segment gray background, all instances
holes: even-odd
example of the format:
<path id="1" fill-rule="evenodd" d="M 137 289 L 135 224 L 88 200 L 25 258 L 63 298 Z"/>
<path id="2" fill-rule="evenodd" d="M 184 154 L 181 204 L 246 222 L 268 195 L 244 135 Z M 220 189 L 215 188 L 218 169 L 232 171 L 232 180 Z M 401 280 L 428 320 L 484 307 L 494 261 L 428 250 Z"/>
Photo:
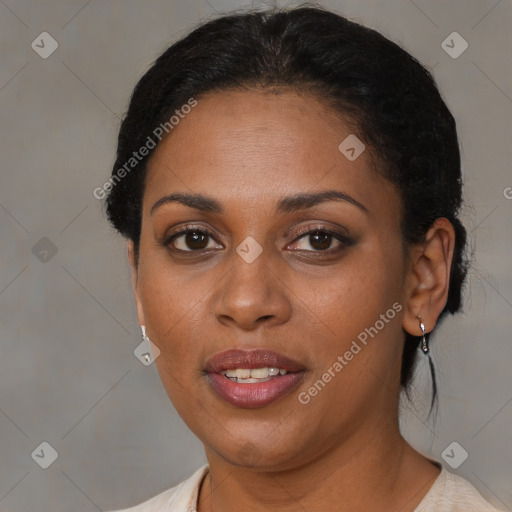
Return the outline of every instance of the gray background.
<path id="1" fill-rule="evenodd" d="M 221 12 L 248 5 L 228 0 L 147 1 L 123 0 L 0 0 L 0 155 L 0 227 L 2 235 L 0 262 L 1 363 L 0 367 L 0 510 L 8 512 L 62 510 L 107 510 L 136 504 L 186 478 L 205 461 L 201 446 L 173 410 L 153 366 L 143 366 L 132 353 L 140 341 L 123 241 L 107 224 L 99 201 L 93 197 L 93 188 L 103 185 L 113 164 L 118 125 L 136 81 L 163 49 L 197 24 Z M 433 70 L 442 92 L 459 123 L 468 206 L 463 214 L 477 258 L 470 273 L 465 313 L 446 320 L 435 339 L 434 351 L 440 386 L 440 407 L 437 422 L 425 421 L 430 381 L 423 362 L 418 372 L 415 405 L 404 404 L 403 431 L 418 449 L 439 460 L 447 445 L 456 440 L 470 456 L 455 472 L 470 480 L 488 500 L 503 509 L 512 509 L 511 460 L 512 381 L 510 376 L 512 315 L 511 242 L 512 191 L 511 159 L 512 93 L 510 60 L 512 8 L 510 1 L 485 0 L 429 1 L 334 0 L 323 4 L 392 38 Z M 49 32 L 60 46 L 48 59 L 41 58 L 30 46 L 43 30 Z M 449 56 L 440 45 L 451 32 L 458 31 L 470 46 L 457 60 Z M 58 459 L 47 469 L 42 469 L 30 455 L 45 440 L 58 452 Z"/>

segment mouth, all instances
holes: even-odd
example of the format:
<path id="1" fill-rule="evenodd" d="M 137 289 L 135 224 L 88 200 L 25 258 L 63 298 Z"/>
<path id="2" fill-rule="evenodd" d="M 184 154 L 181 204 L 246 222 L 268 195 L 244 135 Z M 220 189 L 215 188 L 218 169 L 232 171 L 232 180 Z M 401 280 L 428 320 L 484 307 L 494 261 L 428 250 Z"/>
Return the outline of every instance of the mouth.
<path id="1" fill-rule="evenodd" d="M 217 355 L 208 360 L 206 367 L 208 382 L 217 395 L 226 402 L 236 407 L 245 408 L 254 408 L 263 407 L 272 403 L 291 392 L 302 379 L 306 371 L 303 365 L 274 351 L 261 350 L 230 350 Z"/>

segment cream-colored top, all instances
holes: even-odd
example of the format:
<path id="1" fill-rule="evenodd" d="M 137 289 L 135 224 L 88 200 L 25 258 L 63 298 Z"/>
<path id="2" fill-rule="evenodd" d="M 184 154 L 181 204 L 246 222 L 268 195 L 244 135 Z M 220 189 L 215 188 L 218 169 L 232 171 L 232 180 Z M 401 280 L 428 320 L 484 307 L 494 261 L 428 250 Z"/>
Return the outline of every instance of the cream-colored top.
<path id="1" fill-rule="evenodd" d="M 467 480 L 442 468 L 441 472 L 430 489 L 414 512 L 501 512 L 489 504 Z M 200 484 L 208 471 L 208 465 L 204 465 L 191 476 L 180 484 L 159 494 L 148 500 L 134 507 L 117 511 L 118 512 L 195 512 Z"/>

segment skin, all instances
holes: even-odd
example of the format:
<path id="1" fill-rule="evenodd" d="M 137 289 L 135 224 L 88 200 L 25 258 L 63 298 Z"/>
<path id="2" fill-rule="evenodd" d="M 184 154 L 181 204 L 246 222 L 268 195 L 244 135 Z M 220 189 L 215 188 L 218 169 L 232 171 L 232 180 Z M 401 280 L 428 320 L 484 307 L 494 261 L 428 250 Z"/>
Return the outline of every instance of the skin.
<path id="1" fill-rule="evenodd" d="M 406 248 L 400 231 L 401 205 L 395 188 L 375 171 L 369 148 L 351 162 L 337 148 L 354 128 L 312 96 L 282 89 L 218 92 L 199 97 L 198 104 L 157 147 L 148 168 L 144 197 L 139 259 L 136 265 L 131 241 L 128 245 L 139 322 L 161 352 L 156 364 L 165 389 L 182 418 L 203 443 L 210 469 L 200 488 L 198 511 L 355 511 L 413 511 L 437 478 L 440 470 L 403 440 L 398 427 L 399 372 L 405 331 L 420 336 L 419 315 L 430 332 L 446 303 L 455 232 L 447 219 L 438 219 L 428 232 L 425 244 Z M 203 371 L 207 358 L 231 348 L 267 348 L 297 360 L 307 368 L 299 387 L 269 406 L 255 409 L 237 408 L 223 401 L 211 388 Z M 305 406 L 298 402 L 297 394 L 308 390 L 366 328 L 373 325 L 397 301 L 403 309 Z M 303 210 L 275 215 L 272 210 L 282 196 L 329 189 L 339 190 L 363 204 L 367 212 L 347 201 L 329 201 Z M 159 242 L 165 235 L 183 228 L 186 222 L 212 233 L 204 245 L 212 252 L 198 257 L 182 235 L 173 244 L 187 253 L 173 252 Z M 199 211 L 178 203 L 166 203 L 150 213 L 151 207 L 162 197 L 173 192 L 200 193 L 217 199 L 226 211 L 222 214 Z M 312 225 L 315 229 L 330 228 L 346 234 L 354 243 L 346 246 L 333 237 L 327 253 L 308 235 L 296 235 L 299 228 Z M 250 235 L 264 251 L 250 264 L 238 255 L 236 248 Z"/>

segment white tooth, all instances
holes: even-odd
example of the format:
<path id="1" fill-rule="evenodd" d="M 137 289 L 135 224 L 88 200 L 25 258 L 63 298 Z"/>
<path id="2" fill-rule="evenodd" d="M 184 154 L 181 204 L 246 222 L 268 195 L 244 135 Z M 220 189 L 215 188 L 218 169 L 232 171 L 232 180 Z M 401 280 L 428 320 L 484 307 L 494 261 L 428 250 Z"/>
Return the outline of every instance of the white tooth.
<path id="1" fill-rule="evenodd" d="M 263 368 L 247 369 L 240 368 L 225 370 L 219 372 L 229 378 L 234 379 L 239 382 L 248 383 L 259 382 L 267 380 L 272 377 L 281 375 L 285 375 L 288 371 L 274 367 L 261 367 Z"/>
<path id="2" fill-rule="evenodd" d="M 259 368 L 251 369 L 251 373 L 250 374 L 251 378 L 261 379 L 266 378 L 269 376 L 269 368 L 267 367 L 262 367 L 264 368 Z"/>
<path id="3" fill-rule="evenodd" d="M 268 377 L 264 379 L 253 378 L 241 379 L 237 379 L 237 383 L 241 383 L 245 384 L 252 383 L 259 383 L 264 382 L 271 379 L 268 378 Z"/>

